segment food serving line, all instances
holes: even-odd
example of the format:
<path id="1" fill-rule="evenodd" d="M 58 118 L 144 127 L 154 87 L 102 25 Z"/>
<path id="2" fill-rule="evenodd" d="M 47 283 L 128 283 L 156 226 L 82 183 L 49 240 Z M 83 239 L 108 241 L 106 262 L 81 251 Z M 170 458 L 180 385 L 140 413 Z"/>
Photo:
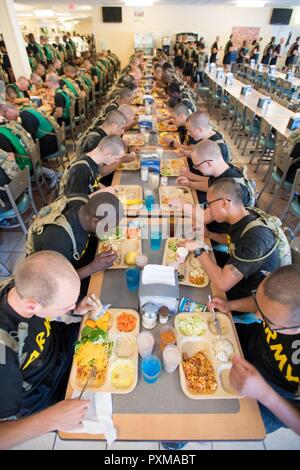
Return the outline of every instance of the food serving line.
<path id="1" fill-rule="evenodd" d="M 94 389 L 90 380 L 86 390 L 111 392 L 112 396 L 112 417 L 118 440 L 156 441 L 185 440 L 191 441 L 212 440 L 260 440 L 264 438 L 265 431 L 256 400 L 241 397 L 229 384 L 230 357 L 241 354 L 239 342 L 231 316 L 217 313 L 217 323 L 212 313 L 204 310 L 210 294 L 224 297 L 224 292 L 218 292 L 201 269 L 193 252 L 186 257 L 177 249 L 182 236 L 182 211 L 166 198 L 171 190 L 171 199 L 175 198 L 171 188 L 175 185 L 175 177 L 168 177 L 167 186 L 155 188 L 157 179 L 150 185 L 157 208 L 151 213 L 144 204 L 145 195 L 149 194 L 149 182 L 141 182 L 142 169 L 116 171 L 112 185 L 119 188 L 118 195 L 125 205 L 129 200 L 134 203 L 127 207 L 128 219 L 125 227 L 121 227 L 117 240 L 99 241 L 99 251 L 107 249 L 107 243 L 117 251 L 118 257 L 113 267 L 103 272 L 96 273 L 91 277 L 88 294 L 100 297 L 102 304 L 111 304 L 110 315 L 99 322 L 107 322 L 109 340 L 112 341 L 111 352 L 104 382 Z M 77 381 L 78 364 L 74 361 L 65 398 L 71 398 L 77 389 L 77 395 L 86 381 Z M 149 266 L 140 271 L 140 287 L 126 275 L 131 264 L 143 265 L 146 261 L 138 255 L 142 253 L 150 265 L 159 266 L 149 270 Z M 178 271 L 179 287 L 176 274 L 174 285 L 159 281 L 161 273 L 159 268 L 162 264 L 176 267 Z M 148 356 L 145 350 L 149 346 L 141 340 L 146 336 L 149 340 L 149 332 L 154 339 L 153 354 L 159 371 L 146 369 Z M 104 434 L 74 433 L 59 432 L 60 439 L 104 440 Z M 190 374 L 191 358 L 202 365 L 206 380 L 204 390 L 198 375 Z M 174 371 L 164 356 L 173 347 L 176 339 L 179 365 Z M 156 135 L 151 133 L 150 145 L 141 146 L 142 162 L 145 154 L 157 152 Z M 159 161 L 180 160 L 175 153 L 165 148 L 163 152 L 159 151 Z M 163 175 L 178 172 L 178 166 L 161 165 Z M 172 315 L 172 309 L 177 309 L 177 301 L 173 298 L 176 288 L 182 314 Z M 176 197 L 191 198 L 196 202 L 196 194 L 179 193 Z M 153 315 L 153 306 L 156 302 L 169 308 L 163 307 Z M 225 342 L 229 348 L 228 352 L 217 347 Z M 129 188 L 129 194 L 123 191 L 124 186 Z M 87 326 L 87 320 L 83 319 L 82 327 Z M 191 305 L 189 299 L 195 301 L 198 305 Z M 160 191 L 165 187 L 166 193 Z"/>

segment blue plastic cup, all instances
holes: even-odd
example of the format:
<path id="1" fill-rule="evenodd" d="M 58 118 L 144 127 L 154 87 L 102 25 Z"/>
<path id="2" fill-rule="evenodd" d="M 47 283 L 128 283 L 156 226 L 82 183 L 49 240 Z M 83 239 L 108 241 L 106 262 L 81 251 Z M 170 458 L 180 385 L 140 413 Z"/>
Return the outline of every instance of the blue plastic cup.
<path id="1" fill-rule="evenodd" d="M 158 357 L 157 357 L 153 355 L 143 358 L 141 364 L 143 379 L 144 379 L 146 383 L 152 384 L 156 382 L 161 372 L 161 362 Z"/>
<path id="2" fill-rule="evenodd" d="M 137 290 L 139 286 L 139 284 L 140 270 L 137 268 L 131 268 L 126 270 L 126 275 L 127 287 L 130 292 L 133 292 Z"/>
<path id="3" fill-rule="evenodd" d="M 160 250 L 162 237 L 162 233 L 159 231 L 153 231 L 152 233 L 151 231 L 150 238 L 151 250 L 155 251 Z"/>
<path id="4" fill-rule="evenodd" d="M 149 210 L 149 213 L 152 209 L 153 204 L 154 206 L 155 200 L 153 194 L 149 194 L 145 196 L 145 205 L 148 212 Z"/>

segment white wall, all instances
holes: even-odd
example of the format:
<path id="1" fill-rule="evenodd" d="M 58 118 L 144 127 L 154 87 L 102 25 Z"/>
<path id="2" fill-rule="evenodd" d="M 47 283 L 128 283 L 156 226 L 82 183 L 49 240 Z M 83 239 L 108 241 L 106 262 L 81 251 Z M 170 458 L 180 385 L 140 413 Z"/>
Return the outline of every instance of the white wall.
<path id="1" fill-rule="evenodd" d="M 101 8 L 97 6 L 93 7 L 93 31 L 95 35 L 98 49 L 109 48 L 118 54 L 122 61 L 122 65 L 126 65 L 129 57 L 133 52 L 135 32 L 142 33 L 152 32 L 155 39 L 155 46 L 160 48 L 162 36 L 169 35 L 173 36 L 179 32 L 194 32 L 204 36 L 208 46 L 210 46 L 218 34 L 221 38 L 223 48 L 234 26 L 260 26 L 260 34 L 264 39 L 263 44 L 267 43 L 272 35 L 280 37 L 287 36 L 290 30 L 294 35 L 300 35 L 300 24 L 295 25 L 295 18 L 300 15 L 300 7 L 295 7 L 290 26 L 270 26 L 271 8 L 241 8 L 225 6 L 174 6 L 158 5 L 144 8 L 144 22 L 134 22 L 133 7 L 122 7 L 123 13 L 123 23 L 103 23 Z"/>

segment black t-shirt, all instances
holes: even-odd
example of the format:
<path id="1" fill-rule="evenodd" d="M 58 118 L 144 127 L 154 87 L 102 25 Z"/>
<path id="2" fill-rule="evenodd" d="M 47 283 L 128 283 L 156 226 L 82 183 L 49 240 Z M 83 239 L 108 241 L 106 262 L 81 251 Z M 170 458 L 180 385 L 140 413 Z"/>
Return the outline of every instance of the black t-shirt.
<path id="1" fill-rule="evenodd" d="M 64 109 L 66 106 L 66 101 L 64 96 L 60 93 L 56 93 L 54 97 L 54 100 L 55 108 L 62 108 L 64 111 Z M 60 126 L 61 126 L 64 120 L 63 121 L 63 117 L 59 117 L 61 118 L 57 118 L 57 121 Z M 66 121 L 68 121 L 67 119 Z"/>
<path id="2" fill-rule="evenodd" d="M 277 332 L 271 331 L 263 321 L 261 324 L 255 323 L 248 325 L 236 324 L 238 334 L 245 357 L 250 362 L 255 366 L 266 380 L 277 388 L 278 391 L 290 392 L 292 399 L 300 383 L 300 370 L 299 351 L 300 333 L 296 334 L 288 335 Z M 300 405 L 300 400 L 294 403 Z"/>
<path id="3" fill-rule="evenodd" d="M 1 134 L 0 135 L 0 148 L 5 151 L 15 153 L 16 151 L 15 147 L 13 146 L 11 142 L 8 138 Z"/>
<path id="4" fill-rule="evenodd" d="M 81 152 L 83 153 L 87 153 L 95 149 L 95 145 L 92 145 L 95 136 L 93 135 L 88 134 L 83 143 L 81 148 Z M 93 127 L 92 133 L 98 133 L 100 137 L 100 140 L 98 141 L 96 147 L 98 144 L 103 138 L 107 136 L 106 132 L 100 127 L 95 127 L 94 129 Z"/>
<path id="5" fill-rule="evenodd" d="M 69 235 L 62 227 L 55 225 L 48 225 L 44 227 L 43 233 L 39 235 L 35 234 L 33 238 L 34 240 L 34 248 L 35 252 L 46 250 L 56 251 L 62 255 L 71 262 L 75 269 L 78 269 L 86 265 L 85 264 L 84 256 L 88 249 L 90 234 L 83 229 L 79 221 L 78 213 L 81 206 L 85 203 L 81 201 L 72 201 L 67 206 L 63 213 L 68 221 L 72 228 L 80 258 L 78 261 L 73 258 L 73 246 L 72 241 Z"/>
<path id="6" fill-rule="evenodd" d="M 68 195 L 70 194 L 79 193 L 88 195 L 99 188 L 100 177 L 99 179 L 101 167 L 90 157 L 88 156 L 83 156 L 78 160 L 87 162 L 89 166 L 85 164 L 80 165 L 76 165 L 70 168 L 67 182 L 65 187 L 64 194 Z"/>
<path id="7" fill-rule="evenodd" d="M 56 136 L 49 133 L 40 138 L 39 137 L 39 142 L 41 158 L 46 157 L 58 151 L 57 139 Z M 39 128 L 39 120 L 28 111 L 24 110 L 19 113 L 20 114 L 22 125 L 27 132 L 31 135 L 34 140 L 37 138 L 37 132 Z"/>
<path id="8" fill-rule="evenodd" d="M 7 302 L 7 294 L 9 290 L 14 285 L 13 283 L 1 293 L 0 306 L 0 328 L 9 333 L 13 331 L 17 332 L 19 323 L 23 322 L 28 324 L 28 335 L 25 341 L 23 352 L 26 356 L 20 368 L 17 354 L 11 349 L 6 347 L 5 353 L 6 361 L 0 363 L 0 419 L 8 418 L 14 416 L 20 417 L 25 414 L 24 403 L 26 396 L 33 392 L 25 392 L 23 389 L 23 380 L 34 387 L 34 388 L 47 381 L 56 368 L 60 350 L 56 335 L 53 332 L 52 324 L 48 320 L 34 316 L 30 318 L 24 318 L 14 311 Z"/>
<path id="9" fill-rule="evenodd" d="M 252 228 L 242 236 L 241 235 L 247 225 L 259 217 L 250 211 L 248 215 L 235 224 L 230 226 L 228 232 L 228 242 L 235 244 L 235 256 L 244 260 L 254 260 L 262 257 L 269 253 L 276 243 L 276 239 L 272 231 L 267 227 L 258 226 Z M 255 290 L 266 275 L 280 267 L 280 261 L 278 247 L 273 253 L 264 260 L 252 262 L 240 261 L 231 255 L 225 264 L 232 265 L 242 273 L 244 277 L 240 282 L 227 292 L 227 296 L 230 300 L 245 297 L 251 295 L 251 291 Z"/>
<path id="10" fill-rule="evenodd" d="M 9 57 L 7 53 L 4 53 L 2 58 L 3 62 L 3 66 L 5 70 L 6 71 L 11 68 L 11 63 Z"/>
<path id="11" fill-rule="evenodd" d="M 208 180 L 208 184 L 209 188 L 216 180 L 223 178 L 232 178 L 234 179 L 243 178 L 243 174 L 241 170 L 233 165 L 229 164 L 229 168 L 227 170 L 217 177 L 211 176 Z M 248 207 L 250 202 L 250 194 L 248 189 L 246 185 L 242 184 L 240 184 L 243 197 L 243 203 L 245 207 Z"/>
<path id="12" fill-rule="evenodd" d="M 181 144 L 185 144 L 188 137 L 187 134 L 187 130 L 185 126 L 180 126 L 177 128 L 177 132 L 178 132 Z"/>

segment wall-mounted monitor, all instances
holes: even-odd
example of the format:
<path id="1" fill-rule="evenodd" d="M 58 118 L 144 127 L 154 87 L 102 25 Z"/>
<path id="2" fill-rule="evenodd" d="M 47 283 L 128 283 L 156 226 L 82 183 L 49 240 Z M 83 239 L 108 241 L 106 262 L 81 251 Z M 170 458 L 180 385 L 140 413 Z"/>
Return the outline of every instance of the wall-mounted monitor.
<path id="1" fill-rule="evenodd" d="M 281 8 L 274 8 L 272 12 L 271 21 L 270 19 L 270 24 L 279 25 L 289 25 L 290 20 L 293 12 L 293 9 Z"/>
<path id="2" fill-rule="evenodd" d="M 102 14 L 103 22 L 106 23 L 122 23 L 122 8 L 120 7 L 102 7 Z"/>

